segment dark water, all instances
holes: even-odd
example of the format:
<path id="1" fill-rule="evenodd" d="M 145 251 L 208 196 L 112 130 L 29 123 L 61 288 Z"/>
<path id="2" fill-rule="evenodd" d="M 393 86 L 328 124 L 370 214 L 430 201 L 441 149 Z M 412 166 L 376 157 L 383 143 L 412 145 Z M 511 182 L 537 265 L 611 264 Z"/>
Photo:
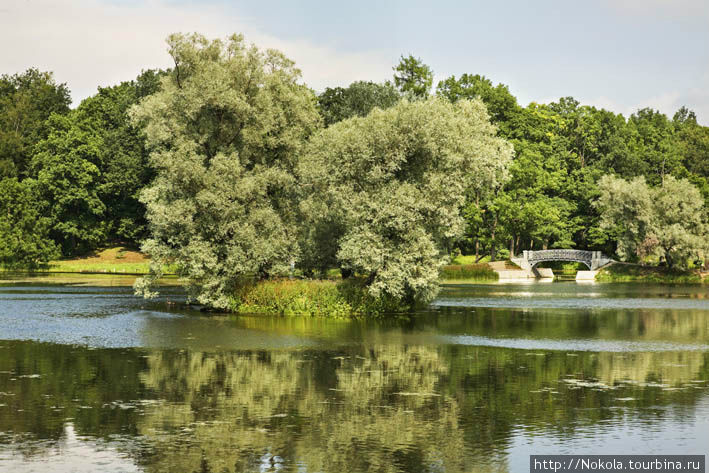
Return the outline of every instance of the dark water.
<path id="1" fill-rule="evenodd" d="M 172 304 L 182 299 L 176 291 L 150 304 L 134 297 L 124 283 L 109 288 L 43 283 L 14 282 L 0 287 L 0 471 L 84 472 L 105 471 L 192 472 L 413 472 L 528 471 L 529 454 L 582 453 L 709 454 L 709 295 L 706 287 L 560 283 L 521 285 L 486 285 L 446 287 L 432 308 L 409 319 L 379 322 L 295 318 L 207 316 Z"/>

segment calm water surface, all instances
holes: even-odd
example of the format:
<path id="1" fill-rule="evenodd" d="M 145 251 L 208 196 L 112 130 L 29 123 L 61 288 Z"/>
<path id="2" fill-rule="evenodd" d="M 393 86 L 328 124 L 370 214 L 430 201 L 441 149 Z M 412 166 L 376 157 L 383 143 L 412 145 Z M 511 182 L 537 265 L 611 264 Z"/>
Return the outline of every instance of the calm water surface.
<path id="1" fill-rule="evenodd" d="M 709 295 L 706 287 L 563 283 L 514 285 L 446 286 L 430 309 L 408 318 L 384 322 L 208 315 L 181 307 L 179 290 L 173 289 L 157 301 L 147 302 L 132 296 L 128 278 L 91 281 L 53 279 L 5 281 L 0 287 L 0 471 L 25 472 L 419 472 L 528 471 L 529 454 L 582 453 L 709 454 Z"/>

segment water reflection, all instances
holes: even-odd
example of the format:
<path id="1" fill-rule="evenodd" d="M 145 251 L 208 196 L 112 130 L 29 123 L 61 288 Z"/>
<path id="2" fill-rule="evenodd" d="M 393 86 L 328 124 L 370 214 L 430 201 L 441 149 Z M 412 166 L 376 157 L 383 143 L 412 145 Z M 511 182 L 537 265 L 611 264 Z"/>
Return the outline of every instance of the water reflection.
<path id="1" fill-rule="evenodd" d="M 709 454 L 709 324 L 706 309 L 603 309 L 590 304 L 586 309 L 514 310 L 495 307 L 437 308 L 405 320 L 378 322 L 293 318 L 208 316 L 187 310 L 169 310 L 163 302 L 140 309 L 141 300 L 121 296 L 121 291 L 46 289 L 47 301 L 35 291 L 2 293 L 0 341 L 0 471 L 290 472 L 420 472 L 525 471 L 529 454 L 633 452 Z M 657 297 L 661 290 L 650 288 L 638 293 L 611 290 L 602 297 L 586 295 L 604 288 L 583 286 L 576 294 L 565 286 L 545 285 L 536 291 L 591 301 L 616 298 Z M 469 299 L 499 297 L 473 287 Z M 675 301 L 694 297 L 693 289 L 680 289 Z M 56 343 L 63 339 L 90 341 L 77 344 Z M 37 310 L 21 299 L 30 297 Z M 34 332 L 36 341 L 22 340 Z"/>
<path id="2" fill-rule="evenodd" d="M 75 447 L 97 465 L 112 455 L 129 459 L 146 471 L 282 471 L 492 471 L 509 467 L 508 450 L 518 447 L 520 432 L 528 439 L 573 439 L 583 451 L 616 425 L 657 425 L 661 422 L 707 418 L 709 354 L 696 352 L 614 353 L 531 352 L 524 350 L 459 346 L 408 346 L 393 338 L 388 345 L 364 345 L 337 350 L 201 351 L 185 350 L 93 349 L 26 342 L 4 342 L 0 354 L 0 443 L 6 445 L 0 461 L 17 466 L 17 453 L 7 457 L 8 446 L 33 465 L 37 458 L 51 459 L 62 442 L 74 442 L 67 434 L 68 424 L 78 436 L 102 440 L 98 445 Z M 690 430 L 684 434 L 709 442 L 707 430 Z M 540 450 L 532 440 L 527 454 Z M 673 423 L 664 429 L 676 431 Z"/>

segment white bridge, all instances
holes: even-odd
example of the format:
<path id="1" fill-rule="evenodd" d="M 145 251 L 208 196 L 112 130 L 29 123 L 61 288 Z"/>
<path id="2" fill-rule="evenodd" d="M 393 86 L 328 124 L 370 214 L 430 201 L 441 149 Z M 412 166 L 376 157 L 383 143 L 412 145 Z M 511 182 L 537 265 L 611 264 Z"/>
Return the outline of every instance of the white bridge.
<path id="1" fill-rule="evenodd" d="M 511 258 L 511 261 L 519 266 L 528 277 L 554 277 L 553 272 L 549 269 L 539 269 L 535 268 L 539 263 L 557 261 L 574 262 L 583 263 L 587 267 L 589 271 L 585 272 L 580 271 L 577 275 L 577 279 L 592 279 L 595 275 L 597 270 L 615 261 L 603 255 L 600 251 L 575 250 L 569 249 L 554 249 L 550 250 L 524 250 L 521 256 Z M 520 271 L 503 271 L 499 273 L 501 278 L 510 277 L 520 277 L 514 274 Z"/>

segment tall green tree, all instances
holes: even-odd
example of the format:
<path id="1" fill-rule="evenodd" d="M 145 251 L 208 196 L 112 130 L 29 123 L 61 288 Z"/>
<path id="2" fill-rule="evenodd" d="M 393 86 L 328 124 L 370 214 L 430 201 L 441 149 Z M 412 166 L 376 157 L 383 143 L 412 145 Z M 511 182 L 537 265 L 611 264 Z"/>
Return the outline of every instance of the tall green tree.
<path id="1" fill-rule="evenodd" d="M 24 178 L 31 159 L 33 146 L 48 135 L 50 130 L 46 121 L 52 113 L 63 114 L 68 113 L 71 101 L 67 84 L 57 84 L 51 72 L 41 72 L 33 67 L 20 74 L 0 76 L 0 179 L 4 177 L 13 177 Z"/>
<path id="2" fill-rule="evenodd" d="M 294 171 L 298 154 L 305 140 L 321 123 L 311 91 L 299 82 L 300 73 L 289 59 L 274 50 L 262 51 L 245 43 L 242 36 L 234 35 L 225 40 L 209 40 L 198 34 L 175 34 L 168 37 L 169 53 L 175 65 L 170 74 L 162 79 L 160 91 L 144 99 L 132 112 L 136 123 L 144 126 L 152 165 L 156 171 L 156 179 L 142 194 L 152 235 L 142 247 L 152 258 L 154 274 L 138 283 L 137 289 L 150 296 L 150 284 L 160 273 L 162 264 L 175 263 L 180 276 L 188 281 L 191 295 L 200 302 L 219 308 L 228 308 L 235 287 L 243 277 L 254 276 L 262 278 L 285 272 L 298 255 L 294 200 L 295 184 Z"/>
<path id="3" fill-rule="evenodd" d="M 460 212 L 469 188 L 495 188 L 504 177 L 512 154 L 511 146 L 496 136 L 496 128 L 490 124 L 483 102 L 462 100 L 454 104 L 437 98 L 424 101 L 403 102 L 387 110 L 376 110 L 365 117 L 345 120 L 322 131 L 312 138 L 300 164 L 300 172 L 304 194 L 303 211 L 313 219 L 305 224 L 307 228 L 317 228 L 321 225 L 332 232 L 322 250 L 330 255 L 331 263 L 365 277 L 370 296 L 394 298 L 408 304 L 431 300 L 437 292 L 439 269 L 446 263 L 452 243 L 462 236 L 464 221 Z"/>
<path id="4" fill-rule="evenodd" d="M 401 98 L 396 88 L 389 81 L 382 84 L 372 82 L 359 81 L 351 83 L 347 88 L 338 87 L 332 88 L 326 88 L 324 92 L 318 96 L 318 106 L 323 117 L 325 125 L 329 126 L 345 119 L 357 116 L 367 116 L 375 107 L 386 109 L 396 104 Z"/>
<path id="5" fill-rule="evenodd" d="M 405 58 L 402 54 L 399 64 L 392 69 L 395 71 L 394 78 L 394 84 L 403 94 L 408 95 L 412 98 L 427 98 L 433 83 L 433 71 L 429 66 L 423 63 L 421 59 L 410 55 Z"/>
<path id="6" fill-rule="evenodd" d="M 508 87 L 503 84 L 493 85 L 492 81 L 484 76 L 476 74 L 474 75 L 465 73 L 458 79 L 452 76 L 438 83 L 436 94 L 454 102 L 463 99 L 471 99 L 478 98 L 485 103 L 492 122 L 497 125 L 501 136 L 511 138 L 512 134 L 511 126 L 516 114 L 520 113 L 520 108 L 515 97 L 510 92 Z"/>
<path id="7" fill-rule="evenodd" d="M 48 122 L 51 131 L 47 138 L 38 143 L 31 164 L 31 173 L 36 177 L 39 195 L 47 204 L 47 215 L 52 225 L 50 233 L 52 239 L 61 247 L 63 256 L 72 256 L 85 253 L 99 246 L 106 239 L 106 226 L 103 219 L 106 208 L 100 197 L 99 188 L 101 178 L 100 163 L 104 142 L 76 110 L 67 115 L 53 115 Z"/>
<path id="8" fill-rule="evenodd" d="M 696 115 L 684 106 L 672 117 L 675 130 L 675 144 L 681 157 L 682 165 L 687 172 L 687 178 L 700 189 L 707 205 L 709 205 L 709 127 L 699 125 L 696 120 Z"/>
<path id="9" fill-rule="evenodd" d="M 38 194 L 36 182 L 30 179 L 20 182 L 14 178 L 0 179 L 0 266 L 8 268 L 23 268 L 33 269 L 50 260 L 59 256 L 58 248 L 50 237 L 51 220 L 44 216 L 44 202 Z"/>
<path id="10" fill-rule="evenodd" d="M 134 81 L 127 81 L 115 86 L 99 89 L 97 94 L 84 100 L 77 109 L 78 119 L 84 122 L 84 128 L 93 132 L 103 142 L 95 162 L 101 171 L 97 189 L 99 197 L 106 208 L 103 218 L 108 242 L 119 242 L 131 245 L 137 245 L 139 241 L 147 235 L 147 223 L 145 219 L 145 207 L 139 200 L 139 193 L 150 181 L 154 174 L 148 162 L 148 155 L 142 130 L 131 122 L 128 112 L 130 108 L 144 98 L 156 92 L 159 88 L 159 81 L 164 72 L 153 70 L 143 71 Z"/>
<path id="11" fill-rule="evenodd" d="M 628 121 L 628 125 L 631 132 L 629 143 L 630 150 L 636 157 L 636 162 L 640 164 L 641 173 L 651 185 L 661 184 L 666 176 L 681 173 L 681 157 L 678 149 L 675 145 L 674 126 L 667 116 L 658 111 L 646 107 L 631 115 Z"/>

